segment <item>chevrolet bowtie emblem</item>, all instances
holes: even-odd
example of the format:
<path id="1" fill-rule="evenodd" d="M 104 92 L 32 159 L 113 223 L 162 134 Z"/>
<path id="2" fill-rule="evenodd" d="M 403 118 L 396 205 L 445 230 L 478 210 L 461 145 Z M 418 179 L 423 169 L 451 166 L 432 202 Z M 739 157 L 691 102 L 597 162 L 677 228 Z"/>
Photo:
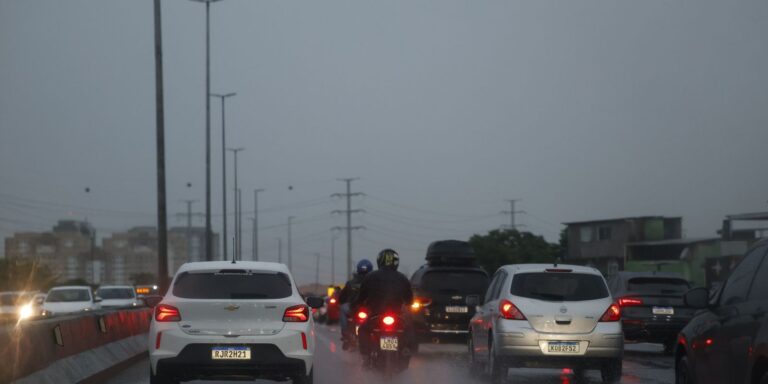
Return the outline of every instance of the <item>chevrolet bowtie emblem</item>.
<path id="1" fill-rule="evenodd" d="M 239 309 L 241 307 L 238 305 L 231 304 L 224 308 L 225 309 L 229 311 L 234 311 Z"/>

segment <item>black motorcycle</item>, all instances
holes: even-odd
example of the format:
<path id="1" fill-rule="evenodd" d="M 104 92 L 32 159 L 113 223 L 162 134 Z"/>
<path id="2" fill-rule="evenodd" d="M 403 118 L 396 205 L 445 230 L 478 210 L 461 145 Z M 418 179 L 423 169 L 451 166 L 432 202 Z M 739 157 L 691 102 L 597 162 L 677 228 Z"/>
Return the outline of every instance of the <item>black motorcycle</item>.
<path id="1" fill-rule="evenodd" d="M 363 324 L 357 326 L 359 339 L 363 342 L 362 338 L 366 338 L 367 344 L 367 350 L 364 354 L 364 362 L 366 366 L 381 372 L 388 378 L 408 368 L 413 351 L 412 341 L 413 337 L 407 328 L 411 326 L 401 313 L 390 312 L 369 316 L 365 311 L 358 312 L 357 318 L 366 320 Z"/>

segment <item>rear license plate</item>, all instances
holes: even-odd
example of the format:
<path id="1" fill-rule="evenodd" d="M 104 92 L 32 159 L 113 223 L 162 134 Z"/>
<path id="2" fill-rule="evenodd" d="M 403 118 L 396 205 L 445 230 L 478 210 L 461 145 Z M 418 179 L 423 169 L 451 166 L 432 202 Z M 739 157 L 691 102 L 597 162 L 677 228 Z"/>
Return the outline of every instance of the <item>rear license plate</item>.
<path id="1" fill-rule="evenodd" d="M 466 306 L 446 306 L 445 308 L 445 312 L 448 313 L 468 313 L 468 307 Z"/>
<path id="2" fill-rule="evenodd" d="M 380 339 L 380 349 L 386 351 L 397 351 L 398 349 L 398 338 L 393 336 L 382 336 Z"/>
<path id="3" fill-rule="evenodd" d="M 213 347 L 212 349 L 211 356 L 213 360 L 251 360 L 251 351 L 249 347 Z"/>
<path id="4" fill-rule="evenodd" d="M 578 353 L 580 347 L 578 342 L 548 342 L 548 352 L 553 353 Z"/>
<path id="5" fill-rule="evenodd" d="M 672 307 L 653 307 L 651 312 L 655 315 L 674 315 L 674 308 Z"/>

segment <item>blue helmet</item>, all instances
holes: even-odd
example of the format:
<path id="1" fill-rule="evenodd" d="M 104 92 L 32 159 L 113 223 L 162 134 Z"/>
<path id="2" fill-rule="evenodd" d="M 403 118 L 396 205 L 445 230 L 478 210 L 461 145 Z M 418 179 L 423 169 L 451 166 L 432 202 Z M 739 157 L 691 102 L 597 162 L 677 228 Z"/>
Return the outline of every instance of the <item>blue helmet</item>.
<path id="1" fill-rule="evenodd" d="M 372 262 L 366 259 L 361 259 L 357 264 L 356 269 L 356 273 L 359 275 L 364 275 L 373 270 L 373 266 Z"/>

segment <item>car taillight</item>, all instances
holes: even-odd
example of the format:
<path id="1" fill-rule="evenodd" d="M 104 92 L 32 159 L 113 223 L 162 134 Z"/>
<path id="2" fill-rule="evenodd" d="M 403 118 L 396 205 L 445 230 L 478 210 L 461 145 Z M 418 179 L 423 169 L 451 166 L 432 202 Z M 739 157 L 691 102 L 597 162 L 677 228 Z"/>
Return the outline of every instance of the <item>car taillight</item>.
<path id="1" fill-rule="evenodd" d="M 365 311 L 362 310 L 357 313 L 357 318 L 359 321 L 363 321 L 367 319 L 368 315 Z"/>
<path id="2" fill-rule="evenodd" d="M 618 299 L 618 303 L 620 307 L 625 307 L 638 306 L 643 305 L 643 303 L 642 299 L 635 297 L 623 297 Z"/>
<path id="3" fill-rule="evenodd" d="M 382 323 L 387 326 L 392 326 L 395 322 L 395 318 L 392 316 L 386 316 L 382 318 Z"/>
<path id="4" fill-rule="evenodd" d="M 177 322 L 181 320 L 179 309 L 173 306 L 165 304 L 159 304 L 155 309 L 155 320 L 158 322 Z"/>
<path id="5" fill-rule="evenodd" d="M 415 312 L 419 311 L 420 309 L 429 305 L 432 303 L 432 300 L 428 298 L 420 297 L 416 297 L 411 305 L 411 309 L 414 313 Z"/>
<path id="6" fill-rule="evenodd" d="M 284 313 L 283 320 L 285 322 L 307 322 L 309 319 L 309 308 L 305 305 L 298 305 L 287 308 Z"/>
<path id="7" fill-rule="evenodd" d="M 621 320 L 621 312 L 620 307 L 616 303 L 612 303 L 605 312 L 602 316 L 599 321 L 602 322 L 615 322 Z"/>
<path id="8" fill-rule="evenodd" d="M 337 300 L 335 298 L 331 298 L 329 301 L 330 304 L 336 304 Z"/>
<path id="9" fill-rule="evenodd" d="M 505 299 L 500 302 L 499 309 L 500 314 L 504 319 L 517 320 L 526 320 L 526 318 L 518 308 L 510 301 Z"/>

